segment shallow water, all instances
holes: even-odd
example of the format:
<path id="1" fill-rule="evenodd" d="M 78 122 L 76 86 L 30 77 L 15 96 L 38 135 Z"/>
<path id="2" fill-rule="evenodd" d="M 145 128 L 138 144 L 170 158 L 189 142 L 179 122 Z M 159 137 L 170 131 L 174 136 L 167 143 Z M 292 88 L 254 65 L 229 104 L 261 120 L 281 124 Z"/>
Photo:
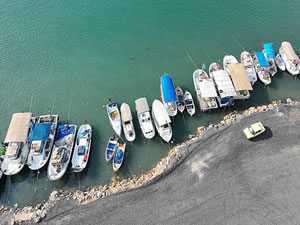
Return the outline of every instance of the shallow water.
<path id="1" fill-rule="evenodd" d="M 2 126 L 0 136 L 3 141 L 13 112 L 30 111 L 36 116 L 50 112 L 60 115 L 61 124 L 66 121 L 79 125 L 86 120 L 93 126 L 92 148 L 88 167 L 79 175 L 68 173 L 58 182 L 48 182 L 45 166 L 38 174 L 31 171 L 26 167 L 18 174 L 10 178 L 5 177 L 0 180 L 0 204 L 32 204 L 47 198 L 52 189 L 72 189 L 108 183 L 114 175 L 110 164 L 105 162 L 104 151 L 108 137 L 114 133 L 109 125 L 106 113 L 102 106 L 111 98 L 120 104 L 124 102 L 128 103 L 134 113 L 134 100 L 140 97 L 146 96 L 150 104 L 155 98 L 160 99 L 159 76 L 166 72 L 172 76 L 175 83 L 194 94 L 192 74 L 196 67 L 209 66 L 212 60 L 222 59 L 225 53 L 233 54 L 238 58 L 243 49 L 261 50 L 264 42 L 274 42 L 277 50 L 282 40 L 290 40 L 296 50 L 300 49 L 300 41 L 299 16 L 300 2 L 279 0 L 269 3 L 256 0 L 252 1 L 219 0 L 213 1 L 200 1 L 192 0 L 187 3 L 175 0 L 141 2 L 136 0 L 120 1 L 49 1 L 40 2 L 27 0 L 19 2 L 0 1 L 0 8 L 0 75 L 2 86 L 0 93 L 2 107 L 0 121 Z M 178 115 L 173 122 L 174 144 L 167 144 L 157 137 L 150 141 L 143 138 L 135 116 L 137 136 L 136 141 L 127 145 L 125 163 L 117 175 L 121 177 L 127 177 L 144 172 L 152 168 L 173 146 L 187 138 L 199 126 L 220 120 L 229 109 L 222 109 L 215 112 L 200 113 L 198 109 L 194 117 Z M 252 105 L 257 105 L 288 97 L 300 99 L 299 87 L 300 80 L 285 73 L 278 73 L 269 87 L 265 87 L 258 81 L 255 85 L 249 100 L 237 104 L 229 110 L 241 109 Z"/>

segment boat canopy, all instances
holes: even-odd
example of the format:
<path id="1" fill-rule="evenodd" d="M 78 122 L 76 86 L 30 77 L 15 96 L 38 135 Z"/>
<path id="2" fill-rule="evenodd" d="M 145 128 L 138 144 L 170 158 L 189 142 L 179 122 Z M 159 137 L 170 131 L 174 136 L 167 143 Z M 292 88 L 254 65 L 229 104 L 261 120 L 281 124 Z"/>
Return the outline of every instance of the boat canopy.
<path id="1" fill-rule="evenodd" d="M 266 59 L 263 53 L 261 52 L 255 52 L 256 55 L 259 63 L 261 65 L 259 66 L 265 67 L 269 66 L 269 64 Z"/>
<path id="2" fill-rule="evenodd" d="M 229 97 L 237 95 L 231 80 L 228 73 L 224 70 L 218 70 L 213 72 L 212 71 L 212 75 L 217 87 L 219 93 L 221 98 Z"/>
<path id="3" fill-rule="evenodd" d="M 248 78 L 247 72 L 246 72 L 243 64 L 241 63 L 237 63 L 239 64 L 229 64 L 228 66 L 229 72 L 231 76 L 234 86 L 236 91 L 249 90 L 253 90 L 252 86 Z"/>
<path id="4" fill-rule="evenodd" d="M 56 135 L 55 140 L 56 141 L 63 138 L 68 135 L 71 134 L 75 134 L 75 127 L 74 125 L 70 125 L 66 124 L 64 125 L 60 125 L 58 128 L 58 130 Z"/>
<path id="5" fill-rule="evenodd" d="M 147 101 L 148 100 L 144 97 L 140 98 L 135 101 L 136 110 L 138 114 L 150 111 Z"/>
<path id="6" fill-rule="evenodd" d="M 32 116 L 32 113 L 14 113 L 11 120 L 7 133 L 5 140 L 5 143 L 14 142 L 26 142 L 30 125 L 30 120 Z"/>
<path id="7" fill-rule="evenodd" d="M 200 83 L 199 81 L 199 90 L 201 94 L 202 99 L 203 98 L 216 97 L 218 96 L 216 91 L 214 83 L 212 79 L 203 79 L 203 81 L 202 79 Z"/>
<path id="8" fill-rule="evenodd" d="M 162 126 L 166 124 L 171 123 L 171 121 L 167 111 L 164 105 L 158 100 L 154 100 L 152 107 L 153 113 L 157 122 L 159 126 Z"/>
<path id="9" fill-rule="evenodd" d="M 265 43 L 264 46 L 264 48 L 267 58 L 274 58 L 276 57 L 273 45 L 273 43 Z"/>
<path id="10" fill-rule="evenodd" d="M 122 121 L 125 122 L 132 121 L 132 116 L 130 108 L 128 104 L 124 103 L 123 103 L 120 108 Z"/>
<path id="11" fill-rule="evenodd" d="M 282 42 L 282 48 L 288 59 L 288 60 L 293 61 L 298 59 L 297 55 L 296 55 L 294 50 L 291 44 L 289 43 L 291 42 Z"/>
<path id="12" fill-rule="evenodd" d="M 167 74 L 166 74 L 161 77 L 161 83 L 163 98 L 166 103 L 173 102 L 177 102 L 177 97 L 173 82 L 171 77 Z"/>
<path id="13" fill-rule="evenodd" d="M 32 125 L 29 136 L 27 140 L 29 141 L 33 141 L 38 140 L 44 141 L 48 140 L 51 127 L 52 123 L 36 123 Z"/>

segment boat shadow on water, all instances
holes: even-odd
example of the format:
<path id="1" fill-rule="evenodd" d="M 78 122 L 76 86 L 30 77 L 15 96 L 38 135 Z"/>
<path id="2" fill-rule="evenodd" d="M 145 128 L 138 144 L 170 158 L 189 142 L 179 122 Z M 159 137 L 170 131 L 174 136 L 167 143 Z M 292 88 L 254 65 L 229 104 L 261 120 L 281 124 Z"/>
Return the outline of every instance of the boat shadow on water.
<path id="1" fill-rule="evenodd" d="M 258 136 L 252 139 L 249 140 L 252 142 L 256 142 L 263 141 L 269 139 L 273 137 L 273 133 L 271 129 L 269 127 L 265 126 L 265 132 Z"/>

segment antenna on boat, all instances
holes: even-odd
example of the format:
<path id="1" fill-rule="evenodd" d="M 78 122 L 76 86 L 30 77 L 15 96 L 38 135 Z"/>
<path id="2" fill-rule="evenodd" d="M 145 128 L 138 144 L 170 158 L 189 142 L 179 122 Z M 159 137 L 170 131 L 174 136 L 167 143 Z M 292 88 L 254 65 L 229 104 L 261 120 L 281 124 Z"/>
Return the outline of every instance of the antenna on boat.
<path id="1" fill-rule="evenodd" d="M 196 68 L 197 69 L 199 69 L 197 65 L 195 63 L 187 51 L 185 47 L 184 49 L 186 54 L 190 60 L 194 65 Z"/>
<path id="2" fill-rule="evenodd" d="M 232 36 L 237 43 L 242 49 L 243 50 L 245 50 L 242 46 L 234 36 L 232 33 Z"/>

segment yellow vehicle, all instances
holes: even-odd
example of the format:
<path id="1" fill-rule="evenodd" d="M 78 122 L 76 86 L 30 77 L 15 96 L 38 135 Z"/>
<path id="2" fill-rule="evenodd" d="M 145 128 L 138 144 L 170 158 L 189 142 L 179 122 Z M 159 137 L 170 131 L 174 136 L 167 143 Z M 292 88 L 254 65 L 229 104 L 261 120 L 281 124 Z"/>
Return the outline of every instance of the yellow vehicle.
<path id="1" fill-rule="evenodd" d="M 244 134 L 246 135 L 247 139 L 250 139 L 255 137 L 261 134 L 265 131 L 265 129 L 262 123 L 260 122 L 256 122 L 258 123 L 255 123 L 248 127 L 243 130 Z"/>

